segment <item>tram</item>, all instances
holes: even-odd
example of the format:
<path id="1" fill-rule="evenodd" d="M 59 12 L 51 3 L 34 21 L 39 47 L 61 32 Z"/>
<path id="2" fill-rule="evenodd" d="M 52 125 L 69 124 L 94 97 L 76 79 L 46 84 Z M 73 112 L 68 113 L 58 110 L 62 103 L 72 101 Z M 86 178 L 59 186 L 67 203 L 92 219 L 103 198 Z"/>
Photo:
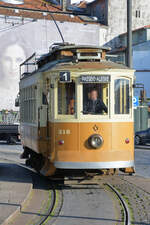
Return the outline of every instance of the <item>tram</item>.
<path id="1" fill-rule="evenodd" d="M 33 60 L 34 55 L 21 64 L 20 91 L 20 115 L 21 121 L 20 125 L 21 139 L 24 151 L 20 158 L 26 158 L 26 164 L 34 168 L 38 171 L 46 176 L 50 176 L 54 175 L 57 169 L 76 170 L 114 170 L 118 168 L 128 173 L 134 173 L 134 140 L 133 117 L 133 109 L 132 102 L 133 92 L 134 70 L 123 65 L 114 63 L 106 60 L 107 49 L 93 46 L 78 46 L 71 44 L 58 45 L 53 46 L 48 54 L 44 55 L 37 60 Z M 37 68 L 33 69 L 34 65 Z"/>

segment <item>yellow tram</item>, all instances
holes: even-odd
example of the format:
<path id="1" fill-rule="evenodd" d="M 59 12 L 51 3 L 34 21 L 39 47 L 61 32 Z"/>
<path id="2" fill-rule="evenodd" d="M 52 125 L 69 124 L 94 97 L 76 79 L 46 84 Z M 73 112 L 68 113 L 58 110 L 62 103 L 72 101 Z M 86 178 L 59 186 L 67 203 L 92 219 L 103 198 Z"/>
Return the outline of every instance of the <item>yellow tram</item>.
<path id="1" fill-rule="evenodd" d="M 20 127 L 22 144 L 24 148 L 24 153 L 20 156 L 27 159 L 26 163 L 47 176 L 53 175 L 56 169 L 82 169 L 86 170 L 90 169 L 114 169 L 118 168 L 122 169 L 126 172 L 133 173 L 134 169 L 133 110 L 132 104 L 134 71 L 123 65 L 114 63 L 106 60 L 105 57 L 107 49 L 98 47 L 88 46 L 67 45 L 61 46 L 57 45 L 52 48 L 48 54 L 43 56 L 37 60 L 35 65 L 34 56 L 26 60 L 21 66 L 20 91 L 20 111 L 21 123 Z M 37 67 L 33 70 L 34 65 Z"/>

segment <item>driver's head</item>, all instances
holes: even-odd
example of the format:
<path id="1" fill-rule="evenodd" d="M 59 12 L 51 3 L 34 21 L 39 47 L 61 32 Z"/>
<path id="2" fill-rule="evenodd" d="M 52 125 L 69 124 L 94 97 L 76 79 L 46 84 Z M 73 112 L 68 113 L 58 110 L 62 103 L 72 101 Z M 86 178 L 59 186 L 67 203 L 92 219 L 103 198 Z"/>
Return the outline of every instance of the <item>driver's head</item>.
<path id="1" fill-rule="evenodd" d="M 97 100 L 98 96 L 98 93 L 96 89 L 92 89 L 94 90 L 91 90 L 90 95 L 90 99 L 94 101 Z"/>

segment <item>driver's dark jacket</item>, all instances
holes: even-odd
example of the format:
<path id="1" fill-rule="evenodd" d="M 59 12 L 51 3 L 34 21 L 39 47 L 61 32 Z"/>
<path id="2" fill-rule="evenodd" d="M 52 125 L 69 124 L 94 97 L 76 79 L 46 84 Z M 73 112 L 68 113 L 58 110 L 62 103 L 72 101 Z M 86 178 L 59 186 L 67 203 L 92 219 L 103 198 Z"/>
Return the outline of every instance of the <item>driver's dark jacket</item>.
<path id="1" fill-rule="evenodd" d="M 98 114 L 102 114 L 104 110 L 105 114 L 106 113 L 108 112 L 107 108 L 101 99 L 98 99 L 94 101 L 92 100 L 88 100 L 84 107 L 84 110 L 83 110 L 85 114 L 88 113 Z"/>

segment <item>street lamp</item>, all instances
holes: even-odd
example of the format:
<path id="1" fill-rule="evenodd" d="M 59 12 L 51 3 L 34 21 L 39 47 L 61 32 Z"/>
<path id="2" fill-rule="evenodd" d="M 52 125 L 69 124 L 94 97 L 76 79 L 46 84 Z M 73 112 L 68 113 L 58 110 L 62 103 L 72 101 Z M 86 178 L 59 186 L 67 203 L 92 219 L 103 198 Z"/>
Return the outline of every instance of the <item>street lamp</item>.
<path id="1" fill-rule="evenodd" d="M 17 5 L 24 4 L 24 0 L 0 0 L 1 1 L 5 3 L 13 4 Z"/>

